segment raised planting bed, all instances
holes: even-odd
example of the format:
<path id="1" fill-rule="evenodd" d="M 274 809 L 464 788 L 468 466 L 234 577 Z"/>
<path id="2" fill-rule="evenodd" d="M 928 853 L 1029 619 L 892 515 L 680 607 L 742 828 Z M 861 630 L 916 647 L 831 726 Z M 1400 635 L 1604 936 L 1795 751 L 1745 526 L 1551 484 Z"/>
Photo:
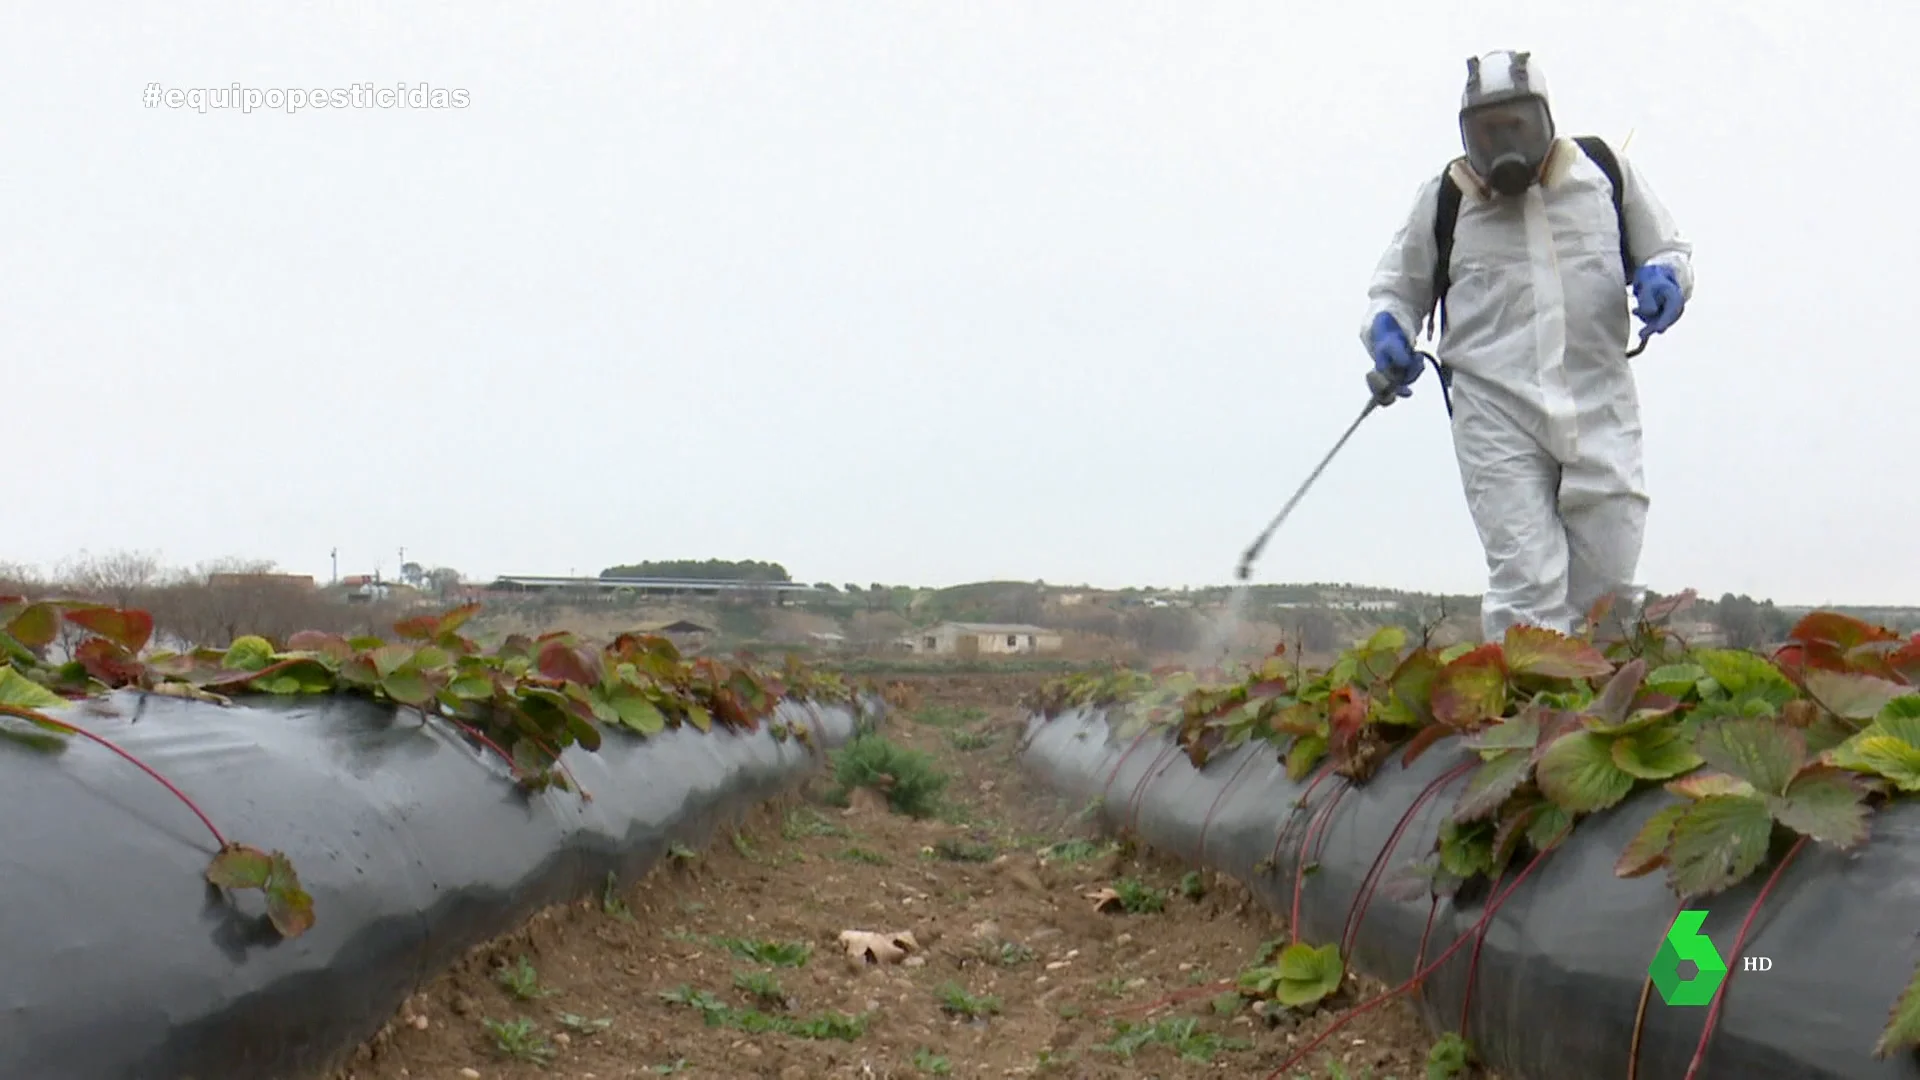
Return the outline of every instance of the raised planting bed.
<path id="1" fill-rule="evenodd" d="M 470 948 L 514 928 L 539 909 L 635 881 L 675 842 L 700 843 L 720 821 L 804 778 L 879 700 L 791 663 L 779 673 L 679 656 L 664 638 L 628 635 L 601 647 L 560 632 L 483 649 L 459 633 L 472 608 L 400 622 L 396 642 L 299 633 L 284 643 L 243 636 L 225 650 L 147 653 L 153 622 L 142 612 L 0 597 L 0 798 L 9 825 L 0 852 L 0 983 L 0 1080 L 212 1080 L 229 1077 L 287 1080 L 324 1073 L 380 1028 L 407 996 Z M 62 629 L 84 633 L 65 663 L 43 659 Z"/>
<path id="2" fill-rule="evenodd" d="M 1056 681 L 1034 700 L 1022 761 L 1064 794 L 1099 800 L 1100 819 L 1150 845 L 1241 878 L 1290 922 L 1291 943 L 1267 973 L 1285 1002 L 1310 1010 L 1356 968 L 1415 996 L 1429 1026 L 1466 1037 L 1484 1062 L 1511 1080 L 1726 1077 L 1747 1080 L 1920 1077 L 1920 745 L 1920 635 L 1910 639 L 1828 612 L 1807 616 L 1775 655 L 1688 647 L 1660 625 L 1685 598 L 1651 609 L 1628 639 L 1601 649 L 1589 639 L 1520 627 L 1500 642 L 1435 650 L 1386 629 L 1323 671 L 1302 671 L 1279 653 L 1247 672 L 1116 672 Z M 1273 1076 L 1291 1076 L 1323 1046 L 1315 1039 Z"/>

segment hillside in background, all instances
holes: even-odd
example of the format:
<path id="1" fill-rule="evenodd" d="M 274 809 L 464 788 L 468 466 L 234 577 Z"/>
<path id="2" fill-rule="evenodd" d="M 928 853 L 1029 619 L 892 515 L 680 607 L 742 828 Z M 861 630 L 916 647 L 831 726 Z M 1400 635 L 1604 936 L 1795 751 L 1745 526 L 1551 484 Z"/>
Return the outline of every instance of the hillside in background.
<path id="1" fill-rule="evenodd" d="M 516 592 L 464 583 L 456 569 L 407 563 L 397 581 L 356 573 L 325 584 L 260 561 L 231 559 L 189 568 L 168 567 L 148 553 L 81 554 L 48 572 L 0 563 L 0 593 L 33 597 L 66 596 L 152 611 L 159 638 L 172 644 L 224 647 L 243 626 L 269 635 L 307 627 L 354 633 L 383 629 L 410 610 L 478 602 L 477 633 L 538 633 L 564 626 L 592 636 L 670 631 L 689 650 L 765 649 L 876 663 L 903 652 L 902 639 L 921 647 L 942 623 L 1008 624 L 987 638 L 1033 636 L 1012 627 L 1038 627 L 1047 641 L 1035 657 L 981 657 L 981 663 L 1211 661 L 1266 653 L 1281 642 L 1308 658 L 1324 657 L 1389 625 L 1444 643 L 1478 640 L 1478 596 L 1424 594 L 1342 582 L 1177 589 L 1142 587 L 1110 590 L 1035 581 L 983 581 L 936 589 L 883 583 L 798 586 L 779 562 L 752 560 L 655 560 L 608 568 L 596 579 L 559 579 L 565 588 Z M 1762 648 L 1782 640 L 1793 623 L 1809 610 L 1731 594 L 1696 601 L 1673 619 L 1673 629 L 1694 644 Z M 706 590 L 717 595 L 661 595 L 658 588 L 604 589 L 608 577 L 779 584 L 792 592 L 758 588 Z M 1920 608 L 1821 606 L 1905 633 L 1920 631 Z"/>
<path id="2" fill-rule="evenodd" d="M 1139 662 L 1210 660 L 1263 654 L 1282 642 L 1307 657 L 1326 656 L 1389 625 L 1444 643 L 1479 640 L 1479 596 L 1412 593 L 1344 582 L 1249 586 L 1237 607 L 1230 587 L 1167 590 L 1146 587 L 1106 590 L 1029 581 L 986 581 L 936 589 L 881 584 L 830 586 L 774 603 L 763 599 L 674 598 L 670 600 L 569 602 L 546 596 L 490 604 L 488 622 L 528 632 L 563 624 L 610 634 L 684 619 L 714 632 L 693 637 L 699 648 L 791 650 L 816 656 L 882 657 L 902 651 L 898 642 L 948 622 L 1031 626 L 1059 633 L 1062 646 L 1047 653 L 1060 661 L 1104 659 Z M 1674 630 L 1697 644 L 1759 647 L 1780 640 L 1803 610 L 1729 595 L 1697 600 L 1674 619 Z M 1905 633 L 1920 630 L 1920 609 L 1855 607 L 1847 612 Z"/>

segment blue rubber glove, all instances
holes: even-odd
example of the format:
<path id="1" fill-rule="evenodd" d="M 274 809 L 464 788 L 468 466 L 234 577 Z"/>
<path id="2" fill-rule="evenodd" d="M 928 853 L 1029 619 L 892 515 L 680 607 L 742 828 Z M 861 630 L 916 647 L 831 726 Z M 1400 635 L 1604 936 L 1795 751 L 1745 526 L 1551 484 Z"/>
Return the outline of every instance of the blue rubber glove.
<path id="1" fill-rule="evenodd" d="M 1662 333 L 1673 325 L 1680 317 L 1684 308 L 1684 299 L 1676 277 L 1670 268 L 1660 265 L 1644 265 L 1636 272 L 1633 285 L 1636 300 L 1638 305 L 1634 313 L 1645 325 L 1643 335 Z"/>
<path id="2" fill-rule="evenodd" d="M 1376 369 L 1389 377 L 1397 384 L 1396 391 L 1399 397 L 1405 398 L 1411 396 L 1411 384 L 1418 379 L 1424 368 L 1420 358 L 1414 355 L 1411 344 L 1397 323 L 1389 313 L 1383 312 L 1377 315 L 1369 331 L 1369 349 Z"/>

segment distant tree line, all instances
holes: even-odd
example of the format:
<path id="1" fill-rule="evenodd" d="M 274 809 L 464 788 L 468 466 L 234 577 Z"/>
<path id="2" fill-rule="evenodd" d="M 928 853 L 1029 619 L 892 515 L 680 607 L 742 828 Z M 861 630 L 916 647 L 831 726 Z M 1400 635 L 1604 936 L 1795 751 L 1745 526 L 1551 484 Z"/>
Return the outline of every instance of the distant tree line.
<path id="1" fill-rule="evenodd" d="M 400 601 L 349 603 L 297 578 L 279 576 L 272 561 L 230 558 L 204 562 L 192 568 L 166 566 L 154 555 L 142 552 L 116 551 L 96 555 L 85 551 L 44 573 L 34 567 L 0 563 L 0 594 L 39 599 L 79 600 L 147 611 L 155 621 L 155 648 L 223 647 L 242 634 L 259 634 L 281 642 L 298 630 L 390 636 L 392 622 L 406 612 Z M 64 626 L 56 645 L 64 653 L 74 645 L 72 628 Z"/>
<path id="2" fill-rule="evenodd" d="M 1717 625 L 1724 635 L 1728 646 L 1739 649 L 1752 649 L 1784 641 L 1795 621 L 1793 617 L 1778 609 L 1771 600 L 1757 601 L 1744 594 L 1738 595 L 1727 593 L 1701 614 Z"/>
<path id="3" fill-rule="evenodd" d="M 788 583 L 793 580 L 786 568 L 779 563 L 750 560 L 705 559 L 701 560 L 653 560 L 611 567 L 601 571 L 600 578 L 628 578 L 645 577 L 684 580 L 694 579 L 772 583 Z"/>

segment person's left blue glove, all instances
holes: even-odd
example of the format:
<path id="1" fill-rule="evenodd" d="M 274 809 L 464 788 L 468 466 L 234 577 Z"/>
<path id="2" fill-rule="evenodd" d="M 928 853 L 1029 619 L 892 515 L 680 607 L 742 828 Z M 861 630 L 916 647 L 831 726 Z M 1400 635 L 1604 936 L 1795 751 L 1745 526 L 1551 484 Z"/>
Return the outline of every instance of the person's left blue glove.
<path id="1" fill-rule="evenodd" d="M 1673 325 L 1681 316 L 1685 303 L 1677 278 L 1671 269 L 1662 265 L 1648 264 L 1639 268 L 1635 275 L 1633 286 L 1636 300 L 1638 305 L 1634 313 L 1645 324 L 1643 335 L 1662 333 Z"/>

